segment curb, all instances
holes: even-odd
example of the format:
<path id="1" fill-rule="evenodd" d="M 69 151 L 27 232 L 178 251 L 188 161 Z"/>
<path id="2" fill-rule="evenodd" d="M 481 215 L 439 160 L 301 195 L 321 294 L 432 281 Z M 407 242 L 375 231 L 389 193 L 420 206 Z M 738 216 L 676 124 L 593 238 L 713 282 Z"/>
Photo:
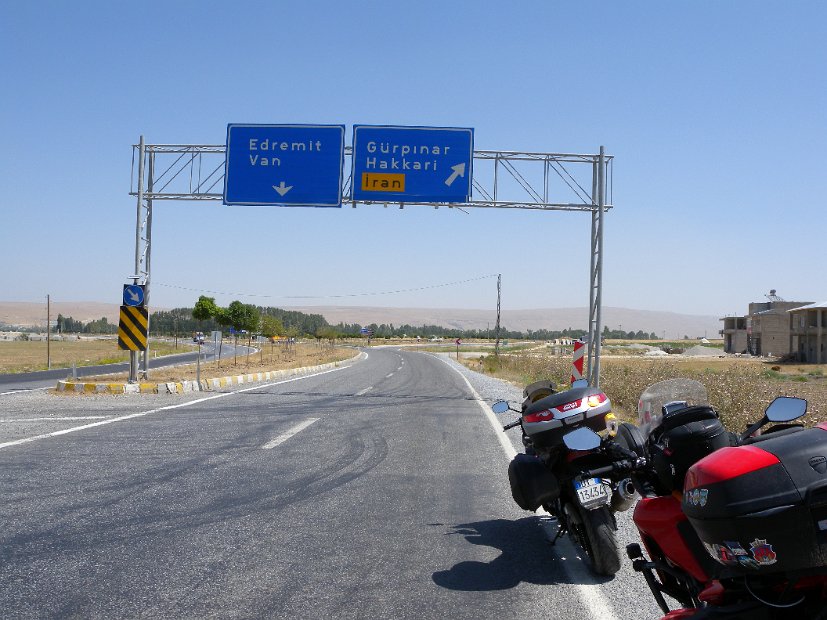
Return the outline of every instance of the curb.
<path id="1" fill-rule="evenodd" d="M 213 391 L 226 387 L 274 380 L 288 377 L 299 376 L 334 368 L 351 363 L 363 358 L 364 352 L 345 360 L 315 366 L 239 375 L 234 375 L 198 381 L 168 382 L 156 383 L 94 382 L 58 381 L 56 388 L 59 393 L 100 394 L 178 394 L 206 391 Z"/>

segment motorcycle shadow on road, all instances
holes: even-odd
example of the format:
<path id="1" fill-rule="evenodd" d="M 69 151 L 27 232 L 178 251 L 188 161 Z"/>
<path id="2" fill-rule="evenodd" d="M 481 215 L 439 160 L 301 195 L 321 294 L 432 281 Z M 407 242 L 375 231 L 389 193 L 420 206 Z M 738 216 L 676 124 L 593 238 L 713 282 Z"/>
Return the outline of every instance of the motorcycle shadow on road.
<path id="1" fill-rule="evenodd" d="M 565 563 L 584 561 L 574 554 L 564 552 L 572 549 L 571 545 L 560 543 L 554 547 L 550 544 L 543 521 L 535 515 L 517 520 L 498 519 L 455 525 L 445 535 L 463 535 L 470 544 L 487 546 L 500 550 L 501 554 L 489 562 L 475 561 L 461 561 L 448 570 L 433 572 L 432 579 L 437 585 L 447 589 L 465 591 L 493 591 L 513 588 L 523 582 L 539 585 L 551 585 L 563 583 L 575 583 L 582 574 L 589 584 L 605 580 L 591 574 L 588 570 L 566 571 Z"/>

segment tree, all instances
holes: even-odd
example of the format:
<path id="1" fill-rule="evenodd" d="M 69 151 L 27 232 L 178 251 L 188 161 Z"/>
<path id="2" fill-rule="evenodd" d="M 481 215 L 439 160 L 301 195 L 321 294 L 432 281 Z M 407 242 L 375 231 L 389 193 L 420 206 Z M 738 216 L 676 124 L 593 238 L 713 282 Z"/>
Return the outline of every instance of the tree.
<path id="1" fill-rule="evenodd" d="M 284 326 L 281 320 L 271 315 L 262 315 L 260 321 L 260 330 L 262 335 L 268 338 L 272 338 L 284 334 Z"/>
<path id="2" fill-rule="evenodd" d="M 257 307 L 249 304 L 244 304 L 239 301 L 232 301 L 227 310 L 227 314 L 231 325 L 237 332 L 242 331 L 248 333 L 248 359 L 249 357 L 249 349 L 253 333 L 258 331 L 260 319 L 260 313 Z"/>
<path id="3" fill-rule="evenodd" d="M 216 317 L 218 311 L 218 307 L 215 303 L 215 299 L 201 295 L 198 300 L 192 312 L 193 318 L 199 321 L 205 321 Z"/>

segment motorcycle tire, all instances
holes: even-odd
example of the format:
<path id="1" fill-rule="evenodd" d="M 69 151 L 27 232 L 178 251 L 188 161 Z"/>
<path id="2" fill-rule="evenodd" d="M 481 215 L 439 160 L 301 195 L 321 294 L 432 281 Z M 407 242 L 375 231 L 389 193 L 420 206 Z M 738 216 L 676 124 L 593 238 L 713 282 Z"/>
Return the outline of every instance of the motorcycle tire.
<path id="1" fill-rule="evenodd" d="M 605 506 L 594 510 L 588 510 L 578 506 L 581 523 L 577 524 L 579 541 L 586 552 L 590 561 L 592 571 L 602 576 L 614 576 L 621 567 L 621 560 L 615 533 L 616 528 L 613 517 L 609 509 Z"/>

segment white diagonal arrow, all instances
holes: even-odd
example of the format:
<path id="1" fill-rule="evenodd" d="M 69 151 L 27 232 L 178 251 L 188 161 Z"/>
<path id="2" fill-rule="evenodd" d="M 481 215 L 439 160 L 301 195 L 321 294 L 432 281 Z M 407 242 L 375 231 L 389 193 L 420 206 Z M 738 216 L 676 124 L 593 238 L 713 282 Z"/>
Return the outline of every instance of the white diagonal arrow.
<path id="1" fill-rule="evenodd" d="M 127 291 L 132 301 L 136 303 L 140 301 L 140 296 L 136 293 L 134 289 L 131 289 Z"/>
<path id="2" fill-rule="evenodd" d="M 284 181 L 281 181 L 278 186 L 274 185 L 273 188 L 282 198 L 285 194 L 291 190 L 293 186 L 286 186 Z"/>
<path id="3" fill-rule="evenodd" d="M 447 186 L 451 186 L 458 176 L 464 177 L 465 171 L 465 162 L 458 164 L 451 167 L 453 171 L 451 175 L 444 181 Z"/>

